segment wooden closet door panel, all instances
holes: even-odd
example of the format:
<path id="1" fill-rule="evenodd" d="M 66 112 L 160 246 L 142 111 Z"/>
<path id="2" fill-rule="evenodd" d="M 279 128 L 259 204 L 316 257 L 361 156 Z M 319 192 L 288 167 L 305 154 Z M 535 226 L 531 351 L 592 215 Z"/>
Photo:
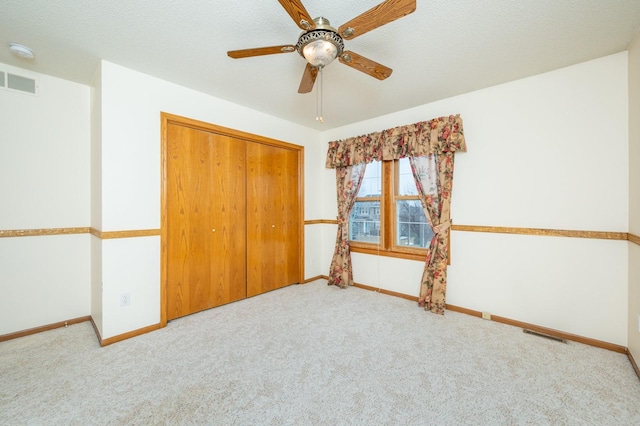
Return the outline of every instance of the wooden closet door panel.
<path id="1" fill-rule="evenodd" d="M 167 314 L 169 319 L 180 317 L 207 308 L 211 293 L 209 260 L 210 256 L 209 235 L 200 231 L 209 225 L 210 207 L 208 199 L 211 162 L 210 154 L 211 136 L 207 133 L 176 125 L 168 125 L 167 152 L 167 211 L 168 215 L 167 230 L 168 264 L 167 272 L 168 300 Z"/>
<path id="2" fill-rule="evenodd" d="M 246 297 L 246 272 L 244 236 L 246 230 L 244 184 L 245 145 L 242 141 L 221 137 L 205 131 L 183 126 L 169 124 L 167 131 L 166 179 L 167 237 L 167 320 L 176 318 Z"/>
<path id="3" fill-rule="evenodd" d="M 258 143 L 247 143 L 247 227 L 248 231 L 247 260 L 247 295 L 251 296 L 282 287 L 299 281 L 299 234 L 300 230 L 298 172 L 298 152 L 291 150 Z"/>
<path id="4" fill-rule="evenodd" d="M 274 205 L 275 211 L 274 221 L 278 228 L 282 230 L 278 235 L 278 252 L 281 256 L 280 263 L 283 276 L 283 281 L 278 287 L 299 283 L 300 279 L 300 239 L 301 226 L 300 209 L 301 191 L 299 187 L 299 175 L 298 152 L 290 150 L 281 150 L 279 157 L 279 182 L 276 199 L 282 200 Z"/>
<path id="5" fill-rule="evenodd" d="M 212 282 L 216 290 L 213 301 L 213 307 L 246 298 L 246 159 L 246 146 L 244 141 L 226 136 L 214 135 L 213 150 L 211 208 L 211 219 L 209 233 L 211 237 L 211 256 L 210 261 Z"/>

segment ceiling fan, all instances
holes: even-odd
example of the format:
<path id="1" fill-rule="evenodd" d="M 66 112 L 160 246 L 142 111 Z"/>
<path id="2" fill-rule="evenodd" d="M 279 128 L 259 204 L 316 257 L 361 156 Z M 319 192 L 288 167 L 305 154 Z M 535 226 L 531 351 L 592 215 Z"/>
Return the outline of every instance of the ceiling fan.
<path id="1" fill-rule="evenodd" d="M 297 25 L 303 31 L 295 45 L 284 45 L 240 50 L 228 51 L 228 56 L 236 59 L 257 56 L 292 52 L 296 51 L 308 61 L 297 93 L 310 93 L 315 83 L 318 72 L 336 58 L 342 63 L 380 80 L 384 80 L 391 75 L 392 69 L 364 57 L 356 53 L 344 49 L 344 40 L 350 40 L 379 27 L 414 12 L 416 8 L 416 0 L 386 0 L 344 24 L 337 29 L 333 28 L 328 20 L 323 17 L 312 19 L 300 0 L 278 0 Z"/>

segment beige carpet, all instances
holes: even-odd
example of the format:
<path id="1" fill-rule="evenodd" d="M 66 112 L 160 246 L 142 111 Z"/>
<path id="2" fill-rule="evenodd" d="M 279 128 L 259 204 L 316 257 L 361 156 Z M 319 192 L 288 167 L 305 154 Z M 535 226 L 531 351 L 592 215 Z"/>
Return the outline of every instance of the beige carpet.
<path id="1" fill-rule="evenodd" d="M 319 281 L 305 285 L 293 286 L 171 322 L 167 328 L 100 349 L 89 322 L 0 343 L 0 425 L 50 424 L 61 425 L 113 424 L 324 425 L 345 424 L 436 425 L 633 425 L 640 425 L 640 383 L 625 355 L 570 342 L 563 344 L 523 333 L 520 329 L 452 312 L 440 317 L 424 311 L 409 301 L 355 288 L 340 290 Z"/>

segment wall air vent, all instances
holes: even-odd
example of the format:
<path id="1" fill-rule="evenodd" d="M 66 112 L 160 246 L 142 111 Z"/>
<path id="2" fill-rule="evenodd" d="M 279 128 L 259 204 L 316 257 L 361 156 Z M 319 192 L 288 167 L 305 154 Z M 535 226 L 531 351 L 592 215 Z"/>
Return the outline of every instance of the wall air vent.
<path id="1" fill-rule="evenodd" d="M 15 90 L 32 94 L 36 94 L 36 81 L 37 80 L 17 75 L 11 73 L 7 73 L 7 88 Z"/>
<path id="2" fill-rule="evenodd" d="M 36 79 L 26 77 L 8 72 L 0 71 L 0 88 L 11 89 L 9 90 L 36 95 L 38 88 Z"/>

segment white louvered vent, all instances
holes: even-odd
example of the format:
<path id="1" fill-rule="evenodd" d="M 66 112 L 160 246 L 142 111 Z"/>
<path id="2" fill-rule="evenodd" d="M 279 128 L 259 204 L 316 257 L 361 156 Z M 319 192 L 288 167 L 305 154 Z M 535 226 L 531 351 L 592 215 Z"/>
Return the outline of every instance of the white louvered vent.
<path id="1" fill-rule="evenodd" d="M 30 78 L 11 73 L 6 73 L 0 70 L 0 88 L 4 88 L 12 90 L 35 95 L 37 92 L 37 83 L 35 79 Z"/>

